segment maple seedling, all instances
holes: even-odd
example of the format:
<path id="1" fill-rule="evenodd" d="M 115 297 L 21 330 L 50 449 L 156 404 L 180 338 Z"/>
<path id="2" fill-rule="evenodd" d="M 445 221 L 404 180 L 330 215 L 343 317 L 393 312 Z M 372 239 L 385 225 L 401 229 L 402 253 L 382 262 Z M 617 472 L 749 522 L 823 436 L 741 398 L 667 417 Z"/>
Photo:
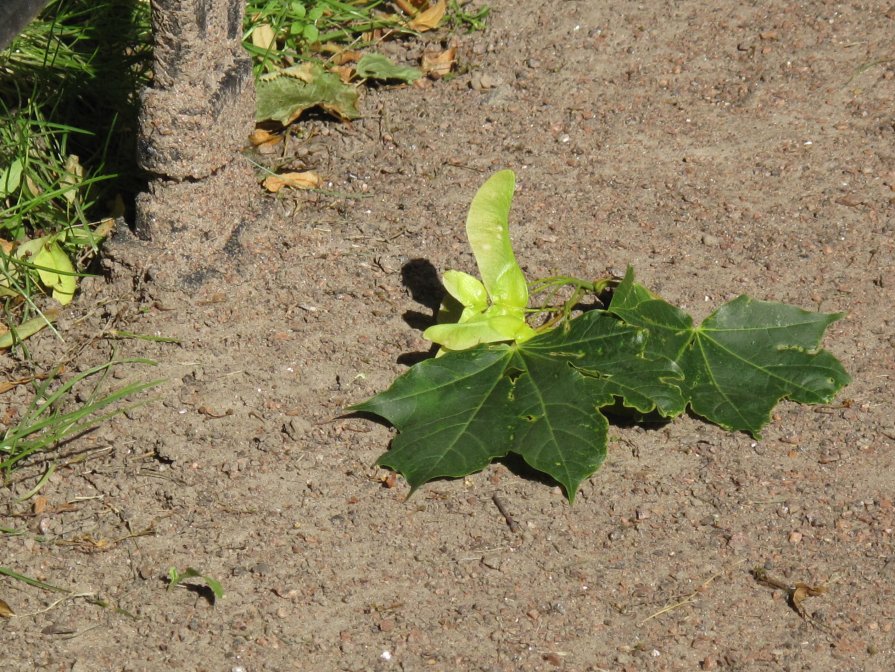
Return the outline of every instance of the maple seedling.
<path id="1" fill-rule="evenodd" d="M 600 468 L 607 451 L 608 420 L 601 410 L 620 404 L 639 413 L 673 418 L 687 409 L 726 429 L 758 436 L 775 405 L 784 398 L 803 403 L 828 403 L 850 379 L 837 358 L 818 346 L 827 326 L 843 315 L 807 311 L 794 306 L 739 297 L 720 307 L 696 327 L 691 317 L 638 284 L 630 267 L 622 280 L 604 279 L 592 282 L 569 277 L 548 278 L 531 284 L 536 291 L 570 285 L 573 295 L 560 306 L 528 307 L 530 289 L 511 249 L 508 224 L 516 177 L 506 169 L 490 177 L 472 201 L 465 229 L 482 279 L 454 270 L 443 274 L 448 295 L 439 312 L 439 323 L 423 332 L 425 337 L 441 346 L 438 357 L 415 364 L 386 390 L 350 409 L 383 417 L 398 430 L 391 447 L 376 463 L 400 472 L 414 490 L 431 479 L 469 475 L 512 453 L 559 483 L 572 504 L 581 482 Z M 575 308 L 586 293 L 598 295 L 609 286 L 614 287 L 608 307 L 579 311 Z"/>

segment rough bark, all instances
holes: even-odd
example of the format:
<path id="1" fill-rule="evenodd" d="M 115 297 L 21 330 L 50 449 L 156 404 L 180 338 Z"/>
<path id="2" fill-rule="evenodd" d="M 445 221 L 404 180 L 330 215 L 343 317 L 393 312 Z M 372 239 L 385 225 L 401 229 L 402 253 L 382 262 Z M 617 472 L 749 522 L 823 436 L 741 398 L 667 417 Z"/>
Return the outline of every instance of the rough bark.
<path id="1" fill-rule="evenodd" d="M 250 60 L 241 43 L 244 8 L 244 0 L 152 0 L 152 19 L 154 38 L 154 83 L 143 92 L 138 137 L 138 162 L 152 176 L 146 191 L 137 197 L 134 234 L 145 243 L 138 243 L 126 230 L 108 248 L 110 263 L 120 262 L 135 271 L 147 270 L 158 283 L 184 287 L 188 280 L 205 277 L 206 272 L 226 264 L 224 247 L 239 226 L 250 220 L 257 205 L 251 196 L 257 189 L 251 164 L 240 156 L 254 123 L 254 90 Z"/>

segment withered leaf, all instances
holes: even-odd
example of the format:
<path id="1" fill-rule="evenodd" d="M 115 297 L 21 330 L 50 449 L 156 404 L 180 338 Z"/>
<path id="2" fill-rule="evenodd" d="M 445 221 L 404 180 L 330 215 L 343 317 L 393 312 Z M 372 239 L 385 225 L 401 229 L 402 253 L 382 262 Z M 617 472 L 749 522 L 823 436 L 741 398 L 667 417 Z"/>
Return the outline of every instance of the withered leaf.
<path id="1" fill-rule="evenodd" d="M 410 28 L 419 32 L 423 32 L 435 29 L 438 27 L 446 12 L 446 0 L 440 0 L 426 10 L 416 15 L 408 24 Z"/>
<path id="2" fill-rule="evenodd" d="M 425 74 L 435 79 L 442 78 L 450 73 L 456 60 L 456 47 L 451 47 L 443 51 L 438 52 L 432 51 L 428 51 L 424 52 L 421 60 L 421 68 Z"/>
<path id="3" fill-rule="evenodd" d="M 284 187 L 289 187 L 299 189 L 310 189 L 319 188 L 322 184 L 322 179 L 315 173 L 311 171 L 304 172 L 293 172 L 276 175 L 271 175 L 264 179 L 263 186 L 272 193 L 276 193 Z"/>
<path id="4" fill-rule="evenodd" d="M 251 37 L 253 46 L 263 49 L 268 49 L 274 45 L 275 39 L 275 32 L 269 24 L 264 23 L 254 26 Z"/>
<path id="5" fill-rule="evenodd" d="M 279 143 L 282 139 L 282 134 L 278 133 L 274 133 L 262 128 L 256 128 L 249 136 L 250 143 L 254 146 L 273 145 Z"/>
<path id="6" fill-rule="evenodd" d="M 801 582 L 796 584 L 790 595 L 790 600 L 793 608 L 804 620 L 811 621 L 811 617 L 807 612 L 803 604 L 806 598 L 824 594 L 827 590 L 826 586 L 810 586 Z"/>
<path id="7" fill-rule="evenodd" d="M 295 120 L 304 110 L 318 106 L 328 112 L 347 120 L 359 118 L 360 114 L 357 108 L 358 92 L 351 86 L 345 84 L 333 73 L 325 71 L 320 64 L 309 62 L 260 77 L 256 87 L 257 102 L 256 107 L 256 121 L 275 120 L 286 126 Z"/>
<path id="8" fill-rule="evenodd" d="M 12 609 L 4 600 L 0 599 L 0 618 L 10 618 L 16 614 Z"/>

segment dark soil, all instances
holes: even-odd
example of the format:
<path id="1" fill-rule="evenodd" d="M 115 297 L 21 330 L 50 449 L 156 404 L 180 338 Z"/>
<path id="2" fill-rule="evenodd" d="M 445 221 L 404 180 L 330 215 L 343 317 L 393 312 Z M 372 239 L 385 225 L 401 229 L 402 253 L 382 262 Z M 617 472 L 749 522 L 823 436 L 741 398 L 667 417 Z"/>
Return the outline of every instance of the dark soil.
<path id="1" fill-rule="evenodd" d="M 63 345 L 47 334 L 31 340 L 40 362 L 75 351 L 83 368 L 117 354 L 156 359 L 156 369 L 135 366 L 119 379 L 165 377 L 156 400 L 63 447 L 40 514 L 17 498 L 34 486 L 45 464 L 35 461 L 14 474 L 3 494 L 6 526 L 26 533 L 0 537 L 2 566 L 88 596 L 66 598 L 3 578 L 0 595 L 19 615 L 3 622 L 5 670 L 234 670 L 891 670 L 895 664 L 895 478 L 893 234 L 895 230 L 895 12 L 888 3 L 494 1 L 490 29 L 461 38 L 463 75 L 430 86 L 366 91 L 363 120 L 350 124 L 309 120 L 303 162 L 327 179 L 326 192 L 273 197 L 251 188 L 241 195 L 252 213 L 232 234 L 206 238 L 215 267 L 180 276 L 135 240 L 111 245 L 108 277 L 91 279 L 65 317 Z M 530 278 L 563 272 L 596 277 L 632 263 L 642 282 L 700 318 L 739 293 L 848 315 L 829 330 L 826 342 L 855 379 L 834 405 L 814 407 L 782 403 L 760 440 L 684 417 L 661 427 L 615 426 L 606 466 L 584 484 L 572 508 L 557 487 L 501 463 L 469 478 L 428 483 L 408 500 L 406 483 L 386 487 L 387 472 L 372 466 L 393 435 L 386 426 L 340 415 L 347 406 L 386 388 L 427 345 L 419 331 L 438 299 L 434 272 L 475 268 L 462 231 L 468 202 L 490 172 L 507 166 L 519 175 L 511 226 L 517 254 Z M 226 595 L 214 605 L 201 590 L 165 590 L 170 567 L 193 567 L 222 582 Z M 800 582 L 828 589 L 794 609 L 785 591 L 754 580 L 755 566 L 789 586 Z M 108 327 L 181 339 L 179 345 L 100 338 Z M 497 494 L 519 526 L 513 532 L 491 498 Z M 3 396 L 13 406 L 27 402 L 21 390 Z"/>

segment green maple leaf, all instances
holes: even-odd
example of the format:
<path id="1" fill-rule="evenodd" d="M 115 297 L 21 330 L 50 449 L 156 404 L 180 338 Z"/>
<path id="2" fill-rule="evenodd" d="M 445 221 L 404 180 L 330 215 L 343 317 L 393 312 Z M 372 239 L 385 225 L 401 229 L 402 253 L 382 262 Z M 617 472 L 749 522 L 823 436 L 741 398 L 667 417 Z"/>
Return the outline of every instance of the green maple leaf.
<path id="1" fill-rule="evenodd" d="M 561 484 L 572 503 L 580 483 L 598 469 L 606 455 L 608 421 L 597 409 L 614 404 L 617 396 L 642 413 L 658 409 L 664 416 L 679 413 L 685 404 L 675 383 L 682 376 L 676 364 L 664 358 L 643 358 L 643 333 L 600 311 L 592 311 L 554 330 L 522 343 L 483 345 L 422 362 L 397 379 L 387 391 L 351 408 L 385 417 L 399 432 L 388 451 L 377 462 L 401 472 L 413 489 L 437 477 L 457 477 L 478 471 L 495 459 L 514 453 Z"/>
<path id="2" fill-rule="evenodd" d="M 770 411 L 783 397 L 802 403 L 828 403 L 850 379 L 840 363 L 832 354 L 818 347 L 825 329 L 843 315 L 812 312 L 785 304 L 757 301 L 743 295 L 720 307 L 696 328 L 689 316 L 634 282 L 634 272 L 629 268 L 625 278 L 615 291 L 609 310 L 630 325 L 645 328 L 648 333 L 647 352 L 655 356 L 666 357 L 677 363 L 686 376 L 682 385 L 688 402 L 695 413 L 727 429 L 747 431 L 755 436 L 770 419 Z"/>
<path id="3" fill-rule="evenodd" d="M 804 403 L 827 403 L 850 379 L 834 355 L 818 347 L 825 329 L 842 314 L 813 313 L 790 305 L 757 301 L 743 295 L 718 309 L 697 327 L 691 317 L 635 282 L 631 268 L 616 289 L 608 310 L 592 310 L 569 320 L 577 295 L 563 309 L 560 327 L 538 333 L 525 321 L 529 289 L 511 248 L 508 218 L 516 179 L 511 171 L 499 171 L 482 186 L 471 203 L 466 230 L 482 279 L 457 271 L 446 271 L 443 282 L 448 293 L 437 324 L 422 335 L 442 346 L 441 357 L 419 363 L 397 379 L 389 389 L 351 409 L 382 416 L 399 431 L 390 448 L 377 462 L 401 472 L 414 490 L 430 479 L 468 475 L 511 453 L 519 454 L 529 465 L 561 483 L 571 504 L 581 482 L 597 470 L 606 456 L 608 422 L 600 409 L 618 404 L 668 418 L 678 415 L 687 408 L 724 428 L 747 431 L 757 437 L 776 403 L 785 398 Z M 540 289 L 565 284 L 597 293 L 603 284 L 562 277 L 541 280 Z"/>

